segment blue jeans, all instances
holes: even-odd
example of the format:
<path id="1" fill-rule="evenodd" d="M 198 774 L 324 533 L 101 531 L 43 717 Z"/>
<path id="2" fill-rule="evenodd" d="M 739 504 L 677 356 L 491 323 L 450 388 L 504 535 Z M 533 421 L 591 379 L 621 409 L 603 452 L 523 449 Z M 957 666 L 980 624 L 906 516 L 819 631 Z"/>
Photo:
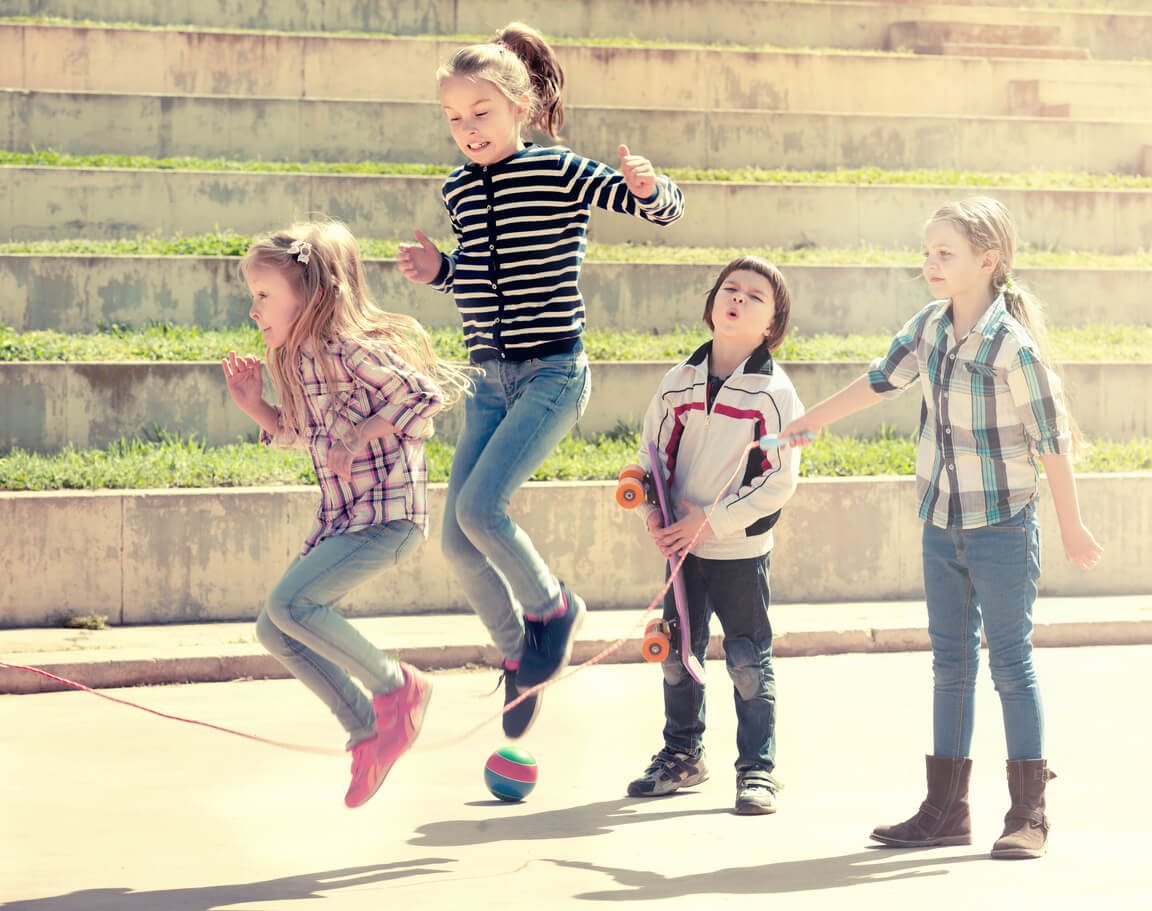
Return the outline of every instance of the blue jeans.
<path id="1" fill-rule="evenodd" d="M 404 683 L 403 673 L 397 661 L 373 645 L 344 618 L 330 607 L 351 589 L 415 551 L 424 538 L 415 524 L 404 518 L 343 535 L 325 538 L 303 557 L 296 556 L 268 598 L 256 624 L 257 636 L 268 651 L 325 703 L 348 732 L 350 745 L 375 735 L 375 721 L 371 700 L 351 678 L 358 678 L 372 695 L 391 692 Z"/>
<path id="2" fill-rule="evenodd" d="M 737 769 L 773 771 L 775 764 L 776 689 L 772 661 L 772 630 L 768 615 L 770 600 L 769 574 L 770 556 L 730 560 L 703 559 L 690 554 L 681 569 L 690 624 L 691 650 L 703 664 L 708 644 L 710 619 L 714 611 L 723 628 L 727 670 L 734 685 L 734 697 L 737 722 Z M 705 725 L 705 688 L 687 673 L 678 654 L 672 653 L 662 663 L 666 720 L 664 731 L 666 749 L 692 754 L 700 752 Z M 677 617 L 673 592 L 670 588 L 665 598 L 664 618 Z"/>
<path id="3" fill-rule="evenodd" d="M 1001 701 L 1009 760 L 1043 758 L 1043 711 L 1032 659 L 1032 608 L 1037 595 L 1040 570 L 1040 533 L 1034 504 L 1030 504 L 1014 516 L 999 524 L 975 529 L 940 529 L 926 522 L 923 533 L 923 563 L 934 671 L 934 755 L 960 758 L 969 756 L 974 726 L 974 699 L 983 625 L 988 647 L 991 676 Z"/>
<path id="4" fill-rule="evenodd" d="M 588 401 L 591 386 L 587 357 L 582 350 L 519 362 L 494 359 L 478 364 L 474 393 L 465 401 L 465 420 L 454 455 L 448 487 L 441 546 L 471 605 L 486 627 L 503 657 L 518 661 L 524 652 L 524 611 L 545 620 L 560 607 L 560 586 L 524 531 L 506 514 L 510 497 L 530 477 L 576 423 Z"/>

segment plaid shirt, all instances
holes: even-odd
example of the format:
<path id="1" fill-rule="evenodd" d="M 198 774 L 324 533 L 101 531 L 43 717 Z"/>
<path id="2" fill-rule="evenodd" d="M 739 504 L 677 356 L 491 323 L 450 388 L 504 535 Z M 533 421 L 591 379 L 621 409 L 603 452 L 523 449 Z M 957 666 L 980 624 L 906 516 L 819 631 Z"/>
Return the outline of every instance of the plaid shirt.
<path id="1" fill-rule="evenodd" d="M 301 557 L 325 538 L 400 519 L 410 519 L 427 536 L 427 477 L 423 439 L 433 434 L 432 416 L 442 408 L 440 394 L 432 382 L 389 353 L 366 349 L 349 341 L 328 342 L 328 354 L 335 370 L 336 384 L 329 390 L 318 359 L 302 351 L 298 368 L 304 391 L 306 425 L 299 439 L 281 428 L 274 436 L 262 431 L 261 440 L 264 444 L 306 448 L 312 457 L 321 493 L 321 502 L 315 524 L 304 545 Z M 328 452 L 359 423 L 378 414 L 394 424 L 398 434 L 370 440 L 366 451 L 353 461 L 351 483 L 339 479 L 327 468 Z"/>
<path id="2" fill-rule="evenodd" d="M 962 340 L 955 342 L 949 301 L 935 301 L 913 317 L 893 340 L 887 355 L 873 362 L 868 375 L 872 390 L 883 396 L 896 395 L 919 378 L 923 396 L 917 463 L 917 488 L 920 518 L 940 527 L 977 528 L 1008 520 L 1038 494 L 1037 455 L 1069 452 L 1071 437 L 1059 378 L 1041 362 L 1030 333 L 1008 313 L 1001 295 Z"/>

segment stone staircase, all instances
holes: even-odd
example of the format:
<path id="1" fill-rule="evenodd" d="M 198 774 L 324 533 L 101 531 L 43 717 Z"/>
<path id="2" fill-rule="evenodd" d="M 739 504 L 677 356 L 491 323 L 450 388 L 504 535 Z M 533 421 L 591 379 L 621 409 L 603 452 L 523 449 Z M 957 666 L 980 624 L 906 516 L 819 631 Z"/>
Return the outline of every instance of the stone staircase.
<path id="1" fill-rule="evenodd" d="M 464 39 L 521 16 L 554 36 L 573 91 L 567 141 L 580 152 L 611 162 L 622 138 L 664 168 L 936 169 L 1152 174 L 1152 64 L 1103 39 L 1103 20 L 1120 18 L 1133 35 L 1152 22 L 1143 2 L 1114 3 L 1111 15 L 1039 8 L 1023 11 L 995 3 L 800 3 L 753 0 L 635 2 L 624 27 L 611 0 L 539 0 L 532 6 L 452 0 L 367 4 L 346 0 L 251 5 L 239 13 L 231 0 L 155 4 L 126 0 L 10 0 L 11 13 L 109 21 L 103 25 L 0 21 L 0 145 L 16 153 L 51 147 L 63 152 L 258 161 L 456 163 L 458 154 L 442 122 L 431 73 Z M 313 211 L 342 217 L 363 238 L 404 239 L 416 226 L 437 237 L 449 234 L 437 191 L 442 177 L 11 165 L 0 167 L 0 239 L 19 241 L 194 234 L 222 229 L 255 234 Z M 836 183 L 683 180 L 690 214 L 668 232 L 597 213 L 593 241 L 651 245 L 646 263 L 588 263 L 583 280 L 591 326 L 662 330 L 698 320 L 699 295 L 717 266 L 669 264 L 661 251 L 676 247 L 907 248 L 919 244 L 918 227 L 936 205 L 981 188 L 855 183 L 849 173 Z M 147 432 L 155 425 L 221 442 L 248 432 L 211 364 L 0 364 L 0 451 L 12 444 L 47 451 Z M 0 322 L 22 330 L 93 331 L 99 323 L 157 320 L 216 327 L 245 321 L 247 301 L 229 258 L 0 255 Z M 1024 239 L 1037 247 L 1129 254 L 1152 249 L 1152 191 L 1056 188 L 985 188 L 1012 209 Z M 797 305 L 797 332 L 892 331 L 925 300 L 914 269 L 857 265 L 786 266 Z M 1152 270 L 1087 268 L 1031 271 L 1057 325 L 1103 321 L 1147 325 Z M 1088 433 L 1122 439 L 1152 437 L 1152 412 L 1137 391 L 1152 381 L 1148 364 L 1066 366 Z M 596 365 L 594 405 L 580 430 L 593 433 L 636 418 L 665 365 Z M 392 262 L 377 261 L 368 266 L 378 298 L 435 326 L 456 324 L 451 300 L 403 281 Z M 814 402 L 860 371 L 862 364 L 788 365 L 804 400 Z M 1144 586 L 1141 528 L 1114 558 L 1124 570 L 1093 584 Z M 844 430 L 915 427 L 919 405 L 912 395 Z M 35 594 L 26 586 L 0 596 L 23 605 L 82 596 L 50 588 Z M 867 547 L 860 568 L 845 571 L 849 598 L 867 596 Z M 992 47 L 1086 50 L 1038 58 L 983 53 Z M 213 564 L 197 573 L 197 591 L 230 575 Z M 1056 568 L 1045 581 L 1056 588 L 1086 584 Z M 622 33 L 638 42 L 587 44 L 577 39 Z M 170 523 L 159 501 L 132 509 Z M 641 589 L 616 574 L 606 582 L 623 592 Z M 178 620 L 178 592 L 168 595 L 166 620 Z M 435 572 L 423 566 L 412 599 Z M 889 47 L 911 47 L 916 55 L 882 53 Z M 138 523 L 134 541 L 151 534 Z"/>

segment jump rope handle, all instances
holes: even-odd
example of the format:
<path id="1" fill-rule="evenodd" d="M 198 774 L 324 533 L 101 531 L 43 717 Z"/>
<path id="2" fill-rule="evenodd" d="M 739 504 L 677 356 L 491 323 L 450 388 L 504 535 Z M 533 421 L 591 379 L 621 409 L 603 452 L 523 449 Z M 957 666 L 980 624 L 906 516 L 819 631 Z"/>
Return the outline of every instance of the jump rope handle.
<path id="1" fill-rule="evenodd" d="M 766 451 L 784 446 L 788 440 L 796 436 L 802 436 L 808 438 L 812 438 L 816 435 L 809 431 L 802 431 L 798 434 L 791 434 L 781 437 L 774 434 L 766 434 L 759 439 L 759 445 L 762 450 Z"/>

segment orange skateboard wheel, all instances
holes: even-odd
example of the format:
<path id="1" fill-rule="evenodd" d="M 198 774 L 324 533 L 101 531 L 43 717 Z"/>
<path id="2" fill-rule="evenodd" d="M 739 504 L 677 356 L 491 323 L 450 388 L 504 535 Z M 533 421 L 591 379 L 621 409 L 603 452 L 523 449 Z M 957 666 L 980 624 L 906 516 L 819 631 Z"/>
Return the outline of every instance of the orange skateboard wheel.
<path id="1" fill-rule="evenodd" d="M 645 473 L 642 467 L 638 465 L 632 464 L 624 467 L 620 472 L 618 488 L 615 495 L 617 503 L 623 508 L 628 509 L 635 508 L 644 498 L 643 481 Z"/>
<path id="2" fill-rule="evenodd" d="M 662 633 L 654 633 L 644 638 L 642 646 L 642 653 L 645 660 L 651 663 L 661 662 L 667 658 L 670 652 L 670 639 Z"/>
<path id="3" fill-rule="evenodd" d="M 669 654 L 671 649 L 670 642 L 671 627 L 666 620 L 657 617 L 647 621 L 642 646 L 642 653 L 645 660 L 653 663 L 663 661 Z"/>
<path id="4" fill-rule="evenodd" d="M 637 507 L 644 499 L 643 485 L 638 479 L 626 478 L 620 481 L 615 495 L 616 501 L 621 508 L 630 509 Z"/>

